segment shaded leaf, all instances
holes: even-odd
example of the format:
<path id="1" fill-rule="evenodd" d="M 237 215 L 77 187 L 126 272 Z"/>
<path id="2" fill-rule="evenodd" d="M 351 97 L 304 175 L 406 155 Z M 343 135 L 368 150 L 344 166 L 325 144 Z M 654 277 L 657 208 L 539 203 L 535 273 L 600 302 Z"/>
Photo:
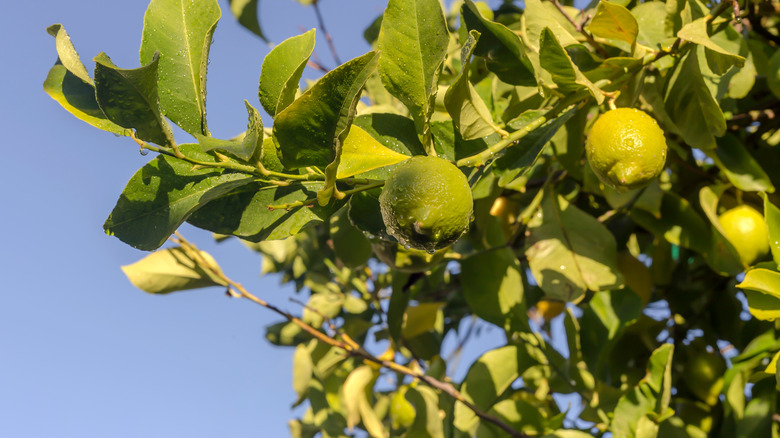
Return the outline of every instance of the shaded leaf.
<path id="1" fill-rule="evenodd" d="M 709 154 L 720 168 L 732 184 L 733 184 L 739 189 L 745 191 L 759 191 L 774 192 L 774 187 L 769 177 L 760 165 L 747 150 L 744 143 L 732 134 L 727 134 L 716 140 L 717 148 L 714 155 Z"/>
<path id="2" fill-rule="evenodd" d="M 617 267 L 617 249 L 615 239 L 606 227 L 591 216 L 572 205 L 562 197 L 552 192 L 547 192 L 542 202 L 541 208 L 529 222 L 525 253 L 528 259 L 530 269 L 539 285 L 548 297 L 565 301 L 577 301 L 587 290 L 596 291 L 620 288 L 623 283 L 622 275 Z"/>
<path id="3" fill-rule="evenodd" d="M 671 192 L 664 192 L 661 208 L 661 216 L 658 218 L 643 210 L 635 209 L 630 210 L 630 217 L 638 224 L 657 236 L 665 238 L 670 243 L 688 248 L 701 253 L 707 252 L 710 247 L 710 231 L 703 219 L 691 206 L 687 200 Z"/>
<path id="4" fill-rule="evenodd" d="M 370 52 L 360 57 L 356 58 L 329 72 L 284 110 L 277 114 L 273 128 L 279 147 L 280 158 L 286 169 L 293 169 L 309 166 L 327 166 L 339 158 L 342 144 L 347 135 L 355 113 L 355 106 L 360 95 L 360 91 L 367 77 L 375 68 L 379 56 L 377 52 Z"/>
<path id="5" fill-rule="evenodd" d="M 215 29 L 221 13 L 217 0 L 203 0 L 196 2 L 185 0 L 151 0 L 145 15 L 142 40 L 140 51 L 140 60 L 142 65 L 152 62 L 156 53 L 160 52 L 159 73 L 160 105 L 164 114 L 188 133 L 209 135 L 206 120 L 206 77 L 210 47 Z"/>
<path id="6" fill-rule="evenodd" d="M 780 209 L 772 203 L 770 202 L 769 197 L 765 195 L 761 195 L 764 199 L 764 209 L 763 209 L 769 235 L 769 241 L 773 259 L 776 264 L 780 265 Z"/>
<path id="7" fill-rule="evenodd" d="M 705 259 L 710 266 L 717 272 L 723 275 L 735 275 L 743 271 L 744 268 L 737 252 L 733 245 L 726 239 L 724 230 L 720 223 L 717 212 L 718 200 L 719 194 L 723 191 L 720 189 L 717 194 L 711 187 L 703 187 L 699 193 L 699 199 L 703 211 L 711 223 L 712 229 L 711 249 L 704 254 Z"/>
<path id="8" fill-rule="evenodd" d="M 461 262 L 461 284 L 464 296 L 472 312 L 483 319 L 504 328 L 510 327 L 512 319 L 522 317 L 525 313 L 525 307 L 523 303 L 523 284 L 520 264 L 511 249 L 505 248 L 497 250 L 487 251 L 469 257 Z"/>
<path id="9" fill-rule="evenodd" d="M 414 406 L 415 412 L 414 420 L 404 437 L 409 438 L 444 438 L 444 433 L 443 422 L 440 416 L 439 400 L 439 396 L 436 391 L 431 388 L 424 386 L 417 386 L 406 391 L 405 398 Z"/>
<path id="10" fill-rule="evenodd" d="M 605 39 L 608 43 L 625 51 L 631 53 L 633 49 L 639 31 L 639 27 L 637 21 L 632 13 L 623 6 L 607 1 L 599 1 L 595 14 L 585 29 L 597 37 Z"/>
<path id="11" fill-rule="evenodd" d="M 315 28 L 300 35 L 289 38 L 273 48 L 264 59 L 259 82 L 259 99 L 266 112 L 273 117 L 292 103 L 295 97 L 303 71 L 313 51 L 315 43 Z"/>
<path id="12" fill-rule="evenodd" d="M 244 101 L 248 114 L 248 123 L 246 132 L 239 138 L 231 140 L 222 140 L 197 134 L 195 135 L 203 151 L 207 151 L 218 150 L 230 153 L 238 158 L 245 161 L 249 161 L 253 158 L 260 160 L 262 159 L 263 145 L 263 128 L 262 119 L 259 113 L 247 100 Z"/>
<path id="13" fill-rule="evenodd" d="M 599 104 L 603 102 L 605 97 L 602 91 L 591 82 L 579 69 L 571 60 L 568 54 L 559 43 L 555 36 L 549 28 L 545 28 L 542 33 L 540 43 L 540 53 L 539 58 L 540 64 L 550 75 L 552 80 L 558 88 L 559 91 L 564 94 L 571 94 L 583 88 L 587 88 L 590 93 Z"/>
<path id="14" fill-rule="evenodd" d="M 200 251 L 200 255 L 208 266 L 205 266 L 180 247 L 157 251 L 130 265 L 122 266 L 123 271 L 133 285 L 146 292 L 157 294 L 164 294 L 178 291 L 215 286 L 227 286 L 226 282 L 209 271 L 210 268 L 219 271 L 219 267 L 216 262 L 208 253 Z"/>
<path id="15" fill-rule="evenodd" d="M 136 130 L 136 134 L 139 139 L 167 146 L 174 144 L 173 135 L 168 124 L 161 115 L 157 85 L 158 75 L 158 58 L 154 58 L 150 64 L 136 69 L 120 69 L 113 64 L 108 56 L 101 52 L 95 59 L 96 63 L 95 76 L 96 100 L 102 111 L 108 119 L 120 126 Z"/>
<path id="16" fill-rule="evenodd" d="M 576 112 L 576 108 L 573 108 L 532 131 L 513 146 L 506 149 L 505 153 L 494 162 L 494 171 L 499 177 L 498 186 L 505 186 L 526 173 L 530 170 L 555 134 Z M 529 110 L 509 123 L 510 127 L 517 130 L 522 129 L 536 119 L 543 116 L 544 110 Z"/>
<path id="17" fill-rule="evenodd" d="M 668 77 L 664 92 L 664 107 L 685 142 L 694 147 L 702 149 L 716 149 L 715 137 L 724 135 L 726 128 L 725 118 L 718 104 L 711 94 L 703 78 L 699 67 L 697 49 L 689 51 Z"/>
<path id="18" fill-rule="evenodd" d="M 312 336 L 295 323 L 284 321 L 266 327 L 266 339 L 274 345 L 281 346 L 295 346 L 310 340 Z"/>
<path id="19" fill-rule="evenodd" d="M 251 183 L 255 179 L 247 174 L 225 172 L 221 169 L 193 169 L 191 164 L 166 155 L 160 155 L 135 173 L 123 191 L 117 203 L 104 225 L 107 233 L 138 249 L 152 250 L 161 246 L 165 241 L 192 213 L 206 204 L 238 187 Z M 198 145 L 181 145 L 180 149 L 188 156 L 203 161 L 216 161 L 213 157 L 200 151 Z"/>
<path id="20" fill-rule="evenodd" d="M 240 24 L 258 36 L 265 41 L 269 42 L 268 38 L 263 34 L 258 17 L 258 6 L 259 0 L 229 0 L 231 11 Z"/>
<path id="21" fill-rule="evenodd" d="M 441 327 L 437 327 L 443 319 L 442 318 L 441 310 L 445 303 L 429 302 L 407 307 L 405 311 L 401 328 L 401 336 L 406 339 L 410 339 L 427 332 L 436 330 L 441 332 Z"/>
<path id="22" fill-rule="evenodd" d="M 188 222 L 196 226 L 219 234 L 234 235 L 253 242 L 282 239 L 296 234 L 305 228 L 325 220 L 345 203 L 337 202 L 321 208 L 314 201 L 311 205 L 269 210 L 270 205 L 281 205 L 309 200 L 312 200 L 324 185 L 320 180 L 310 182 L 296 182 L 284 187 L 272 185 L 250 184 L 230 192 L 211 202 L 188 218 Z"/>
<path id="23" fill-rule="evenodd" d="M 449 35 L 441 3 L 437 0 L 390 0 L 385 11 L 376 47 L 383 53 L 379 65 L 379 72 L 386 89 L 409 109 L 414 120 L 418 135 L 425 137 L 426 126 L 433 111 L 440 67 L 445 57 L 449 39 Z"/>
<path id="24" fill-rule="evenodd" d="M 298 400 L 297 404 L 305 400 L 309 390 L 309 386 L 313 375 L 314 364 L 313 364 L 310 352 L 306 345 L 299 344 L 294 352 L 292 361 L 293 363 L 292 376 L 293 380 L 292 385 L 294 390 L 298 396 Z"/>
<path id="25" fill-rule="evenodd" d="M 461 53 L 462 68 L 457 77 L 447 90 L 444 99 L 445 105 L 463 139 L 468 140 L 484 137 L 495 132 L 507 134 L 494 123 L 490 111 L 469 80 L 468 74 L 471 64 L 471 57 L 480 35 L 477 31 L 471 31 L 468 40 L 463 46 Z"/>
<path id="26" fill-rule="evenodd" d="M 474 55 L 485 58 L 487 68 L 495 74 L 502 81 L 514 85 L 532 86 L 536 85 L 532 66 L 522 42 L 518 36 L 504 25 L 492 21 L 481 14 L 477 5 L 472 0 L 466 0 L 461 8 L 461 18 L 463 24 L 468 31 L 476 31 L 480 33 L 480 41 L 474 49 Z"/>

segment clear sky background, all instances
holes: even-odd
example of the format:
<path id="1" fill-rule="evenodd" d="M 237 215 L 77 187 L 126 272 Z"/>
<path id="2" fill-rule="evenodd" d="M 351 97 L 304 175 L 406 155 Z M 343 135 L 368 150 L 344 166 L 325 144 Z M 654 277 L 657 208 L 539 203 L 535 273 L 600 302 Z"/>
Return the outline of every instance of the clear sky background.
<path id="1" fill-rule="evenodd" d="M 291 387 L 291 349 L 273 347 L 264 338 L 264 327 L 279 320 L 274 314 L 247 301 L 226 298 L 218 288 L 161 296 L 148 295 L 132 287 L 119 269 L 145 255 L 102 232 L 102 225 L 130 176 L 148 160 L 131 140 L 102 132 L 74 118 L 43 92 L 42 83 L 57 57 L 53 38 L 44 31 L 49 24 L 63 23 L 87 68 L 94 68 L 93 57 L 104 50 L 120 68 L 137 68 L 145 0 L 46 0 L 34 2 L 6 2 L 0 17 L 0 52 L 5 65 L 0 72 L 0 125 L 3 135 L 3 169 L 0 173 L 0 206 L 2 301 L 0 305 L 0 437 L 277 437 L 289 435 L 286 425 L 295 396 Z M 208 84 L 208 123 L 215 137 L 230 137 L 246 129 L 245 98 L 258 108 L 257 86 L 262 60 L 270 48 L 234 21 L 226 0 L 219 1 L 224 13 L 212 45 Z M 288 301 L 291 289 L 279 286 L 279 277 L 259 278 L 260 258 L 234 241 L 216 246 L 208 233 L 185 226 L 182 231 L 188 238 L 214 255 L 227 274 L 260 296 L 295 312 L 301 311 Z M 363 29 L 385 8 L 382 0 L 321 0 L 323 14 L 343 62 L 371 50 L 362 38 Z M 275 43 L 316 26 L 314 11 L 292 0 L 261 0 L 261 21 L 265 32 Z M 496 330 L 467 354 L 461 369 L 480 352 L 501 342 Z M 316 52 L 324 65 L 335 66 L 320 32 Z M 303 77 L 318 77 L 319 73 L 307 70 Z M 179 142 L 191 141 L 178 130 Z"/>

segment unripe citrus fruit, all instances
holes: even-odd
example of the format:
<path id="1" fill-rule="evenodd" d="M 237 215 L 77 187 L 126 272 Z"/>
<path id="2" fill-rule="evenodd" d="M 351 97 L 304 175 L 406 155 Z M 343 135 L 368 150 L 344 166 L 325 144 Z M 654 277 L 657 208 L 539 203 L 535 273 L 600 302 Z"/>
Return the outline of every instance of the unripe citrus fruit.
<path id="1" fill-rule="evenodd" d="M 766 224 L 762 215 L 754 209 L 746 205 L 741 205 L 725 212 L 719 216 L 719 220 L 720 224 L 723 229 L 725 236 L 737 251 L 742 262 L 746 265 L 751 265 L 768 254 L 769 250 L 769 238 Z"/>
<path id="2" fill-rule="evenodd" d="M 714 405 L 717 401 L 720 393 L 723 387 L 723 375 L 726 370 L 726 365 L 722 358 L 717 354 L 708 352 L 701 352 L 690 357 L 683 371 L 683 376 L 688 387 L 696 396 L 709 405 Z"/>
<path id="3" fill-rule="evenodd" d="M 415 156 L 401 163 L 387 178 L 379 199 L 382 217 L 388 233 L 394 237 L 405 247 L 417 249 L 432 253 L 450 245 L 460 238 L 468 229 L 473 210 L 473 201 L 470 187 L 465 176 L 455 165 L 441 158 L 429 156 Z"/>
<path id="4" fill-rule="evenodd" d="M 663 132 L 653 118 L 640 110 L 629 108 L 618 108 L 602 114 L 596 121 L 590 131 L 586 143 L 586 152 L 588 161 L 593 171 L 603 183 L 620 191 L 639 188 L 648 184 L 663 171 L 666 159 L 667 146 Z"/>

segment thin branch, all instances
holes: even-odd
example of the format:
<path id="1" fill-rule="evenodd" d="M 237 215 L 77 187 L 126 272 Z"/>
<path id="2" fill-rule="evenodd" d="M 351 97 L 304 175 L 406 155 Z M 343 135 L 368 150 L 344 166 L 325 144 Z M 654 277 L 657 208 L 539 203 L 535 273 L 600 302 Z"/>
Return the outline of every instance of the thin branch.
<path id="1" fill-rule="evenodd" d="M 331 35 L 327 30 L 320 10 L 319 8 L 318 1 L 314 0 L 312 4 L 319 26 L 322 30 L 327 43 L 330 49 L 332 55 L 338 66 L 342 64 L 339 57 Z"/>
<path id="2" fill-rule="evenodd" d="M 451 384 L 421 373 L 398 363 L 378 358 L 369 353 L 344 334 L 345 341 L 334 339 L 314 328 L 297 317 L 252 294 L 240 284 L 227 277 L 222 271 L 203 257 L 198 249 L 176 231 L 175 242 L 181 245 L 199 266 L 209 269 L 210 273 L 227 283 L 232 290 L 231 295 L 240 298 L 245 298 L 276 313 L 302 329 L 319 341 L 340 349 L 351 355 L 374 363 L 391 370 L 416 378 L 424 383 L 449 395 L 469 408 L 480 418 L 493 424 L 500 428 L 510 436 L 517 438 L 530 438 L 529 436 L 516 430 L 495 416 L 483 411 L 469 401 Z"/>
<path id="3" fill-rule="evenodd" d="M 270 211 L 277 210 L 286 210 L 288 211 L 295 208 L 306 206 L 313 206 L 317 201 L 317 197 L 299 201 L 295 201 L 295 202 L 277 205 L 267 205 L 267 207 Z M 363 191 L 384 186 L 384 180 L 379 182 L 375 182 L 353 189 L 340 192 L 344 196 L 348 196 Z"/>
<path id="4" fill-rule="evenodd" d="M 591 34 L 584 29 L 584 23 L 588 20 L 584 20 L 579 23 L 575 22 L 572 17 L 568 14 L 562 4 L 557 0 L 551 0 L 551 1 L 559 11 L 575 28 L 579 33 L 581 33 L 594 48 L 603 58 L 607 58 L 609 56 L 605 49 L 597 42 L 595 40 Z"/>

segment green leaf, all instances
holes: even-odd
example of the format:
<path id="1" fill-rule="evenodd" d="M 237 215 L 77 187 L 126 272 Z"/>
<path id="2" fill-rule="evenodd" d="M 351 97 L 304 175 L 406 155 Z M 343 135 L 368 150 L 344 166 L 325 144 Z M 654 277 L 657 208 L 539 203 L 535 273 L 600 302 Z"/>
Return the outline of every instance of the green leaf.
<path id="1" fill-rule="evenodd" d="M 270 42 L 267 37 L 263 34 L 258 17 L 258 6 L 259 0 L 229 0 L 231 11 L 240 24 L 258 36 L 266 42 Z"/>
<path id="2" fill-rule="evenodd" d="M 617 248 L 615 240 L 611 232 L 594 218 L 571 204 L 562 197 L 552 192 L 547 192 L 542 203 L 541 208 L 529 223 L 525 253 L 528 259 L 530 269 L 539 285 L 548 297 L 565 301 L 577 301 L 588 289 L 595 292 L 622 287 L 623 282 L 622 275 L 617 267 Z"/>
<path id="3" fill-rule="evenodd" d="M 657 236 L 665 238 L 669 243 L 685 247 L 701 253 L 707 252 L 711 244 L 710 240 L 711 236 L 709 228 L 701 217 L 691 206 L 687 200 L 671 192 L 664 192 L 661 207 L 661 217 L 656 217 L 645 211 L 633 208 L 630 212 L 630 217 L 638 224 Z"/>
<path id="4" fill-rule="evenodd" d="M 520 375 L 523 371 L 535 363 L 520 347 L 513 345 L 508 345 L 487 352 L 471 365 L 461 387 L 461 392 L 465 399 L 480 409 L 487 410 L 497 402 L 501 396 Z M 454 427 L 458 433 L 473 436 L 479 424 L 479 418 L 464 403 L 456 402 L 454 410 Z"/>
<path id="5" fill-rule="evenodd" d="M 272 49 L 263 61 L 259 84 L 259 99 L 266 112 L 273 117 L 283 110 L 293 102 L 304 69 L 313 51 L 315 43 L 315 28 L 305 33 L 287 39 Z"/>
<path id="6" fill-rule="evenodd" d="M 716 148 L 715 138 L 723 135 L 726 130 L 725 118 L 718 104 L 710 92 L 704 80 L 699 66 L 697 49 L 689 51 L 669 76 L 665 85 L 664 108 L 687 144 L 704 150 Z"/>
<path id="7" fill-rule="evenodd" d="M 780 51 L 775 51 L 769 60 L 766 70 L 767 70 L 767 83 L 771 91 L 776 97 L 780 98 Z"/>
<path id="8" fill-rule="evenodd" d="M 384 238 L 388 237 L 381 213 L 379 201 L 379 197 L 381 193 L 381 188 L 371 189 L 353 194 L 350 198 L 349 203 L 349 218 L 356 227 L 362 231 L 368 233 L 373 236 Z"/>
<path id="9" fill-rule="evenodd" d="M 631 53 L 635 44 L 639 30 L 637 21 L 632 13 L 624 7 L 620 5 L 606 1 L 599 1 L 596 12 L 586 29 L 596 37 L 605 39 L 607 43 L 624 51 Z"/>
<path id="10" fill-rule="evenodd" d="M 295 346 L 310 340 L 312 336 L 295 323 L 284 321 L 266 327 L 266 339 L 274 345 L 279 346 Z"/>
<path id="11" fill-rule="evenodd" d="M 464 296 L 469 307 L 477 316 L 502 328 L 510 328 L 512 319 L 522 317 L 525 313 L 525 307 L 523 303 L 523 285 L 521 267 L 512 250 L 508 248 L 502 248 L 497 250 L 487 251 L 471 256 L 461 262 L 461 284 Z"/>
<path id="12" fill-rule="evenodd" d="M 215 29 L 221 13 L 217 0 L 204 0 L 195 2 L 184 0 L 152 0 L 145 14 L 142 41 L 140 51 L 140 60 L 142 65 L 152 62 L 156 53 L 160 52 L 159 73 L 160 105 L 164 115 L 190 134 L 209 135 L 206 120 L 206 78 L 210 46 Z"/>
<path id="13" fill-rule="evenodd" d="M 723 172 L 732 184 L 733 184 L 739 189 L 745 191 L 759 191 L 774 192 L 774 187 L 769 177 L 759 164 L 747 150 L 744 143 L 732 134 L 728 133 L 716 140 L 717 148 L 713 153 L 708 154 Z"/>
<path id="14" fill-rule="evenodd" d="M 353 125 L 344 141 L 337 174 L 337 178 L 345 178 L 356 175 L 362 174 L 369 171 L 401 162 L 409 158 L 408 156 L 388 148 L 375 139 L 359 126 Z"/>
<path id="15" fill-rule="evenodd" d="M 161 246 L 165 241 L 189 215 L 202 206 L 236 188 L 250 183 L 255 179 L 247 174 L 225 172 L 221 169 L 208 168 L 194 169 L 190 163 L 164 155 L 160 155 L 135 173 L 128 183 L 109 217 L 103 227 L 109 235 L 114 235 L 124 242 L 136 248 L 144 250 L 153 250 Z M 180 145 L 181 151 L 190 157 L 203 161 L 216 162 L 213 157 L 200 151 L 198 145 Z"/>
<path id="16" fill-rule="evenodd" d="M 529 435 L 538 436 L 545 432 L 545 424 L 548 421 L 543 410 L 527 401 L 520 399 L 507 399 L 499 402 L 494 405 L 489 412 L 516 430 Z M 481 422 L 477 434 L 477 438 L 496 438 L 505 436 L 506 432 L 500 429 L 496 426 L 487 422 Z"/>
<path id="17" fill-rule="evenodd" d="M 672 356 L 674 348 L 673 344 L 664 344 L 657 348 L 652 354 L 648 363 L 647 373 L 638 385 L 621 397 L 614 411 L 614 418 L 610 429 L 613 433 L 615 438 L 627 438 L 637 436 L 641 432 L 640 427 L 658 416 L 667 414 L 671 393 L 671 378 Z"/>
<path id="18" fill-rule="evenodd" d="M 124 128 L 109 120 L 100 108 L 95 97 L 95 89 L 93 85 L 84 82 L 71 72 L 59 61 L 51 68 L 43 85 L 44 91 L 65 109 L 79 119 L 97 128 L 119 135 L 128 135 L 128 131 Z"/>
<path id="19" fill-rule="evenodd" d="M 718 55 L 718 62 L 721 63 L 718 69 L 721 74 L 725 73 L 731 66 L 735 65 L 741 68 L 745 63 L 745 58 L 736 54 L 730 52 L 718 45 L 710 38 L 708 30 L 708 17 L 701 17 L 683 26 L 677 34 L 678 38 L 702 46 Z"/>
<path id="20" fill-rule="evenodd" d="M 480 33 L 480 40 L 474 49 L 474 55 L 485 58 L 487 68 L 497 76 L 502 81 L 513 85 L 536 86 L 532 64 L 526 53 L 526 49 L 518 36 L 504 25 L 492 21 L 482 16 L 477 5 L 470 0 L 466 0 L 461 8 L 461 15 L 462 23 L 468 31 L 476 31 Z"/>
<path id="21" fill-rule="evenodd" d="M 544 87 L 554 87 L 550 73 L 540 65 L 540 51 L 542 35 L 545 29 L 549 28 L 561 46 L 565 47 L 580 43 L 572 33 L 574 29 L 569 29 L 563 24 L 566 20 L 553 4 L 539 0 L 525 0 L 526 7 L 523 17 L 523 25 L 528 58 L 531 63 L 541 93 L 544 93 Z"/>
<path id="22" fill-rule="evenodd" d="M 631 10 L 632 16 L 636 19 L 638 28 L 636 39 L 637 43 L 641 44 L 654 49 L 659 49 L 663 47 L 672 35 L 665 32 L 665 25 L 666 11 L 664 2 L 647 2 L 638 4 Z"/>
<path id="23" fill-rule="evenodd" d="M 383 424 L 374 411 L 370 402 L 368 394 L 371 394 L 374 383 L 378 375 L 371 367 L 364 365 L 353 370 L 347 378 L 343 386 L 344 402 L 347 413 L 347 427 L 350 432 L 362 421 L 364 427 L 371 437 L 376 438 L 383 438 L 385 435 L 385 430 Z"/>
<path id="24" fill-rule="evenodd" d="M 341 312 L 344 302 L 344 295 L 337 293 L 313 293 L 304 309 L 301 319 L 312 327 L 319 328 L 326 322 L 336 317 Z"/>
<path id="25" fill-rule="evenodd" d="M 765 220 L 768 229 L 770 246 L 774 262 L 780 266 L 780 209 L 772 203 L 770 201 L 768 195 L 762 194 L 764 201 L 764 212 Z"/>
<path id="26" fill-rule="evenodd" d="M 198 227 L 220 234 L 237 236 L 252 242 L 283 239 L 295 234 L 308 227 L 324 221 L 342 206 L 345 202 L 336 202 L 322 208 L 315 203 L 304 206 L 296 206 L 289 209 L 280 208 L 269 210 L 269 206 L 278 206 L 307 200 L 311 201 L 324 185 L 321 181 L 292 182 L 289 186 L 283 186 L 250 184 L 230 192 L 211 202 L 188 218 L 188 222 Z"/>
<path id="27" fill-rule="evenodd" d="M 506 132 L 494 123 L 489 109 L 469 80 L 469 73 L 472 53 L 481 35 L 476 31 L 471 31 L 468 40 L 463 46 L 461 53 L 462 68 L 457 77 L 447 90 L 444 99 L 445 106 L 461 136 L 466 140 L 477 139 L 497 132 L 506 135 Z"/>
<path id="28" fill-rule="evenodd" d="M 303 343 L 297 346 L 292 358 L 293 366 L 292 372 L 293 382 L 293 388 L 298 396 L 297 404 L 305 400 L 308 394 L 310 383 L 312 379 L 314 366 L 309 349 Z"/>
<path id="29" fill-rule="evenodd" d="M 443 422 L 440 416 L 439 397 L 436 391 L 431 388 L 422 385 L 408 389 L 405 394 L 405 398 L 414 406 L 415 412 L 414 421 L 404 436 L 407 438 L 444 438 L 444 431 Z"/>
<path id="30" fill-rule="evenodd" d="M 96 100 L 102 111 L 109 120 L 125 128 L 135 129 L 139 139 L 156 143 L 160 145 L 175 145 L 170 127 L 161 114 L 157 84 L 158 76 L 158 58 L 154 58 L 148 65 L 135 69 L 123 69 L 117 68 L 106 54 L 102 52 L 95 57 L 96 65 L 95 76 Z"/>
<path id="31" fill-rule="evenodd" d="M 49 34 L 55 38 L 56 42 L 56 47 L 60 63 L 71 73 L 85 83 L 90 85 L 94 85 L 85 66 L 83 64 L 71 41 L 69 36 L 61 24 L 53 24 L 46 29 Z"/>
<path id="32" fill-rule="evenodd" d="M 344 64 L 328 73 L 283 111 L 277 114 L 273 128 L 279 146 L 280 158 L 286 169 L 293 169 L 310 166 L 326 167 L 339 158 L 343 141 L 346 137 L 355 114 L 355 106 L 360 95 L 360 91 L 367 77 L 377 65 L 378 52 L 370 52 Z"/>
<path id="33" fill-rule="evenodd" d="M 363 232 L 352 224 L 349 218 L 348 206 L 345 206 L 330 217 L 329 225 L 329 232 L 332 242 L 335 255 L 348 267 L 354 269 L 365 265 L 373 254 L 370 242 Z M 357 305 L 364 306 L 367 304 L 362 300 L 357 300 Z M 348 302 L 351 295 L 347 295 Z M 354 312 L 355 313 L 362 313 L 362 311 Z"/>
<path id="34" fill-rule="evenodd" d="M 724 231 L 720 223 L 717 212 L 718 198 L 723 190 L 719 189 L 717 194 L 711 187 L 703 187 L 699 193 L 699 198 L 702 209 L 712 225 L 712 233 L 711 246 L 710 250 L 703 254 L 707 262 L 714 270 L 722 275 L 736 275 L 743 271 L 744 267 L 734 246 L 726 239 Z"/>
<path id="35" fill-rule="evenodd" d="M 377 45 L 382 54 L 379 64 L 379 72 L 386 89 L 408 108 L 415 122 L 417 133 L 423 140 L 423 144 L 428 147 L 427 126 L 434 109 L 435 96 L 438 89 L 438 77 L 441 64 L 445 58 L 449 39 L 449 35 L 441 3 L 437 0 L 390 0 L 384 14 Z"/>
<path id="36" fill-rule="evenodd" d="M 225 281 L 208 270 L 213 269 L 220 273 L 219 267 L 216 262 L 208 253 L 201 251 L 199 255 L 207 265 L 192 257 L 184 248 L 177 247 L 157 251 L 130 265 L 122 266 L 123 271 L 133 285 L 146 292 L 156 294 L 164 294 L 178 291 L 215 286 L 228 286 Z"/>
<path id="37" fill-rule="evenodd" d="M 227 140 L 222 140 L 197 134 L 195 135 L 203 151 L 207 151 L 218 150 L 227 152 L 244 161 L 250 161 L 253 157 L 262 161 L 263 145 L 263 128 L 262 119 L 259 113 L 247 100 L 244 101 L 248 114 L 248 123 L 246 132 L 237 139 Z"/>
<path id="38" fill-rule="evenodd" d="M 551 121 L 537 128 L 524 137 L 515 145 L 506 149 L 505 153 L 494 162 L 494 171 L 499 177 L 498 186 L 506 186 L 517 178 L 526 174 L 536 162 L 557 131 L 576 113 L 576 108 L 572 108 Z M 545 113 L 541 110 L 528 110 L 509 123 L 510 127 L 517 130 L 521 129 L 529 123 Z"/>
<path id="39" fill-rule="evenodd" d="M 773 320 L 780 317 L 780 272 L 778 272 L 775 263 L 768 263 L 759 264 L 756 268 L 748 270 L 742 282 L 736 285 L 736 287 L 743 289 L 748 299 L 750 313 L 758 319 L 767 320 Z"/>
<path id="40" fill-rule="evenodd" d="M 587 88 L 590 93 L 599 104 L 603 102 L 605 97 L 602 91 L 583 75 L 577 66 L 572 61 L 568 54 L 560 44 L 553 33 L 549 28 L 545 28 L 542 33 L 540 43 L 540 53 L 539 57 L 540 65 L 549 73 L 559 92 L 566 94 L 574 93 L 583 88 Z"/>
<path id="41" fill-rule="evenodd" d="M 441 331 L 441 321 L 443 321 L 442 309 L 445 303 L 435 302 L 429 302 L 427 303 L 421 303 L 415 306 L 410 306 L 406 308 L 401 329 L 401 336 L 406 339 L 411 339 L 417 336 L 430 331 Z"/>

